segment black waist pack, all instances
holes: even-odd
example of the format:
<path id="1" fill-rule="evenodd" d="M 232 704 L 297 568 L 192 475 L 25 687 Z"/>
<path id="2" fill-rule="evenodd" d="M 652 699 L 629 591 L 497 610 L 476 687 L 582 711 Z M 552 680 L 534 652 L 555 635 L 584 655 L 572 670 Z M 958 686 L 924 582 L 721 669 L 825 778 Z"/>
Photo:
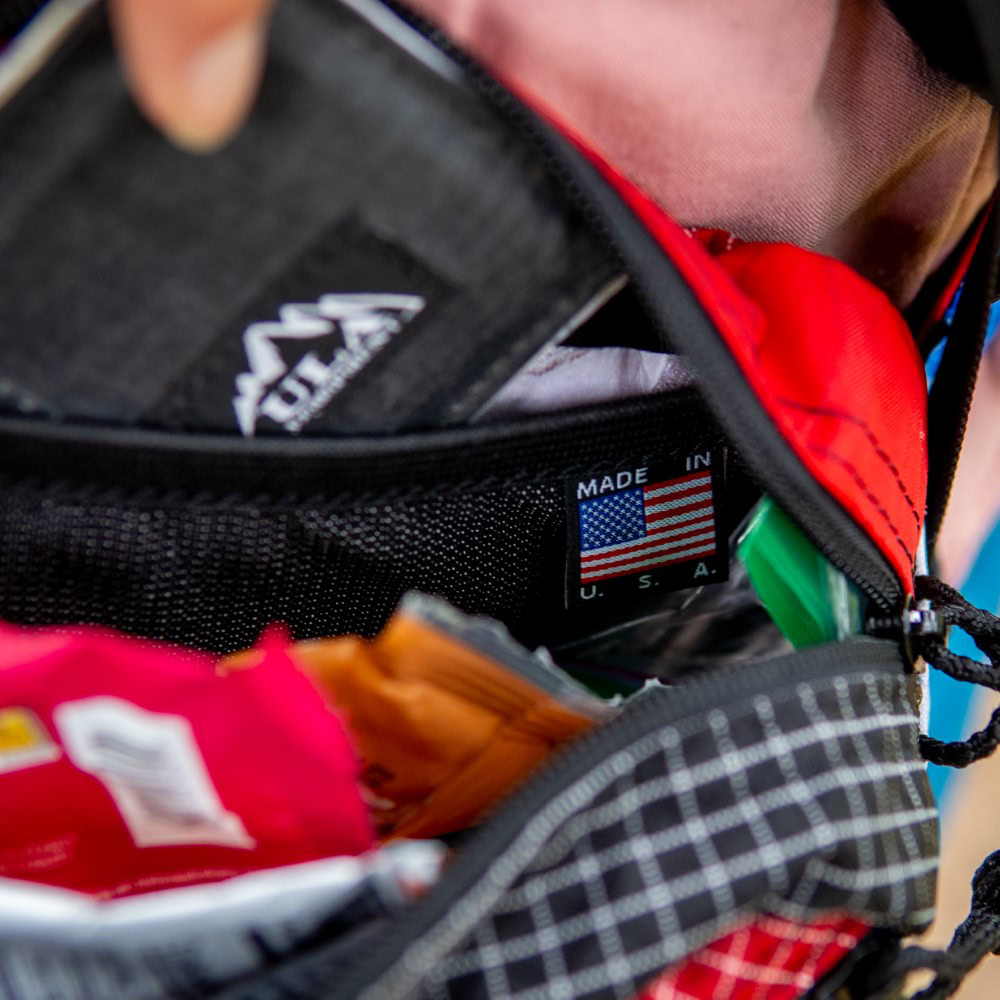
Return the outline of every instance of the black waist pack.
<path id="1" fill-rule="evenodd" d="M 355 936 L 331 925 L 286 949 L 263 943 L 259 972 L 228 982 L 178 960 L 153 967 L 78 945 L 38 950 L 0 940 L 0 996 L 261 998 L 763 996 L 888 997 L 918 965 L 937 971 L 932 996 L 944 996 L 999 942 L 989 867 L 951 951 L 939 954 L 900 944 L 933 919 L 939 835 L 924 758 L 963 764 L 992 750 L 994 735 L 947 747 L 919 735 L 923 661 L 987 685 L 986 669 L 946 653 L 944 630 L 958 623 L 991 647 L 994 623 L 922 573 L 922 538 L 934 543 L 960 446 L 993 275 L 994 221 L 986 215 L 937 277 L 942 289 L 969 264 L 928 413 L 922 358 L 947 331 L 942 318 L 920 346 L 889 300 L 842 264 L 793 247 L 710 240 L 681 230 L 610 165 L 533 111 L 428 26 L 395 7 L 364 0 L 288 0 L 278 5 L 263 92 L 248 126 L 224 152 L 202 159 L 174 150 L 141 119 L 124 90 L 101 9 L 85 11 L 0 112 L 0 619 L 30 626 L 97 624 L 223 654 L 247 648 L 272 621 L 285 622 L 295 638 L 378 632 L 404 593 L 416 589 L 501 621 L 517 640 L 575 662 L 604 661 L 665 682 L 555 759 L 459 845 L 439 884 L 419 903 Z M 867 601 L 864 634 L 794 653 L 751 593 L 733 542 L 750 509 L 767 493 Z M 968 19 L 984 38 L 993 12 L 968 3 Z"/>

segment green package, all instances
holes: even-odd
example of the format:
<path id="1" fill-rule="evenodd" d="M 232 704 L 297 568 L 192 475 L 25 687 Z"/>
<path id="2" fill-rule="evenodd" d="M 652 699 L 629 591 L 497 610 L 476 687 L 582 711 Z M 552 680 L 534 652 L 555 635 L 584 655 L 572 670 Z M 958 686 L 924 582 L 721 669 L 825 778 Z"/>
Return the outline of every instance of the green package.
<path id="1" fill-rule="evenodd" d="M 738 544 L 738 552 L 758 597 L 782 632 L 794 646 L 801 647 L 839 640 L 862 633 L 864 598 L 859 589 L 831 564 L 793 521 L 767 496 L 758 504 Z"/>

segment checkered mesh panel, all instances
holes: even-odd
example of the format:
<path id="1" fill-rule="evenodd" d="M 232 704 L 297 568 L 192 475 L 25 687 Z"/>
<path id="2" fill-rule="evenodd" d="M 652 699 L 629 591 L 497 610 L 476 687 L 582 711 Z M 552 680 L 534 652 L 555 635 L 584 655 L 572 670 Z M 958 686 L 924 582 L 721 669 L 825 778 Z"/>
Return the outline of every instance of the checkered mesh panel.
<path id="1" fill-rule="evenodd" d="M 916 720 L 901 677 L 864 673 L 813 681 L 738 700 L 660 728 L 614 754 L 554 798 L 497 857 L 484 880 L 449 914 L 449 929 L 431 933 L 367 995 L 398 989 L 417 968 L 425 970 L 418 995 L 428 998 L 516 997 L 520 999 L 632 997 L 651 976 L 716 938 L 753 912 L 770 911 L 798 921 L 842 911 L 875 926 L 920 927 L 931 919 L 937 846 L 935 811 L 916 746 Z M 462 941 L 455 940 L 455 928 L 469 928 Z"/>

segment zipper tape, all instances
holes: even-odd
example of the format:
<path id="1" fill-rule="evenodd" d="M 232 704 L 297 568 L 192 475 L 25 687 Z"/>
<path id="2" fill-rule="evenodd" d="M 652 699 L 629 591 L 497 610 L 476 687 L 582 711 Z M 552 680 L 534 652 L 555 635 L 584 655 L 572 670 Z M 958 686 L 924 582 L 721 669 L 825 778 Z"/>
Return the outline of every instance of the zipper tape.
<path id="1" fill-rule="evenodd" d="M 905 590 L 874 542 L 804 467 L 757 399 L 737 363 L 690 288 L 654 238 L 585 158 L 475 61 L 430 24 L 394 0 L 387 0 L 386 5 L 428 38 L 465 70 L 475 87 L 537 152 L 590 225 L 606 240 L 620 260 L 650 318 L 666 344 L 689 357 L 698 373 L 698 385 L 722 427 L 736 446 L 754 477 L 802 527 L 819 549 L 884 611 L 899 605 Z"/>
<path id="2" fill-rule="evenodd" d="M 188 491 L 201 499 L 270 496 L 318 497 L 441 490 L 456 492 L 499 488 L 504 482 L 561 478 L 653 448 L 659 439 L 681 430 L 686 437 L 720 445 L 720 432 L 695 389 L 682 388 L 663 395 L 609 403 L 503 423 L 389 436 L 339 437 L 262 437 L 243 439 L 231 435 L 179 434 L 130 428 L 103 427 L 0 418 L 0 451 L 5 459 L 0 474 L 4 479 L 39 480 L 99 491 L 139 492 L 148 497 L 161 490 L 177 497 Z"/>

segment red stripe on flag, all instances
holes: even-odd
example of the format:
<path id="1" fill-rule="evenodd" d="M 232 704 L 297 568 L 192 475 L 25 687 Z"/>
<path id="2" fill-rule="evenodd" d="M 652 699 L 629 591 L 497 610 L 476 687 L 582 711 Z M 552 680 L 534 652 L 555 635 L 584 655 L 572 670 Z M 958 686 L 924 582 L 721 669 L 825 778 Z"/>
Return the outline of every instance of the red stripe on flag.
<path id="1" fill-rule="evenodd" d="M 589 573 L 581 572 L 581 583 L 613 578 L 632 574 L 641 570 L 653 570 L 661 566 L 671 563 L 677 563 L 710 557 L 716 554 L 716 548 L 713 541 L 708 548 L 703 549 L 699 546 L 696 550 L 686 553 L 682 549 L 680 553 L 667 552 L 662 554 L 664 558 L 651 561 L 646 565 L 616 570 L 614 566 L 610 566 L 608 571 L 596 571 Z"/>
<path id="2" fill-rule="evenodd" d="M 710 478 L 710 471 L 706 469 L 674 479 L 651 484 L 646 484 L 643 489 L 647 492 L 681 484 L 695 479 Z"/>
<path id="3" fill-rule="evenodd" d="M 667 558 L 689 550 L 693 547 L 714 544 L 715 536 L 714 530 L 703 528 L 701 531 L 688 537 L 667 543 L 651 544 L 628 553 L 606 553 L 599 557 L 581 563 L 581 572 L 609 572 L 619 568 L 652 558 Z"/>
<path id="4" fill-rule="evenodd" d="M 665 517 L 683 513 L 701 503 L 713 503 L 714 499 L 711 490 L 704 487 L 697 487 L 681 495 L 671 495 L 664 498 L 647 499 L 644 506 L 644 511 L 647 522 L 650 518 Z"/>
<path id="5" fill-rule="evenodd" d="M 714 530 L 714 521 L 708 517 L 685 523 L 667 531 L 648 535 L 643 539 L 628 545 L 614 548 L 608 548 L 604 551 L 585 552 L 581 554 L 581 564 L 586 564 L 594 560 L 603 559 L 652 547 L 676 540 L 683 540 L 685 535 L 701 533 L 710 529 Z"/>
<path id="6" fill-rule="evenodd" d="M 681 501 L 689 497 L 704 493 L 712 494 L 711 483 L 703 484 L 687 487 L 674 493 L 667 494 L 657 497 L 652 497 L 647 494 L 644 498 L 646 505 L 653 506 Z"/>
<path id="7" fill-rule="evenodd" d="M 712 510 L 714 501 L 710 499 L 693 504 L 689 507 L 662 512 L 652 515 L 652 519 L 647 515 L 646 524 L 647 528 L 653 528 L 660 525 L 668 527 L 673 523 L 671 519 L 674 519 L 681 515 L 703 510 Z"/>

